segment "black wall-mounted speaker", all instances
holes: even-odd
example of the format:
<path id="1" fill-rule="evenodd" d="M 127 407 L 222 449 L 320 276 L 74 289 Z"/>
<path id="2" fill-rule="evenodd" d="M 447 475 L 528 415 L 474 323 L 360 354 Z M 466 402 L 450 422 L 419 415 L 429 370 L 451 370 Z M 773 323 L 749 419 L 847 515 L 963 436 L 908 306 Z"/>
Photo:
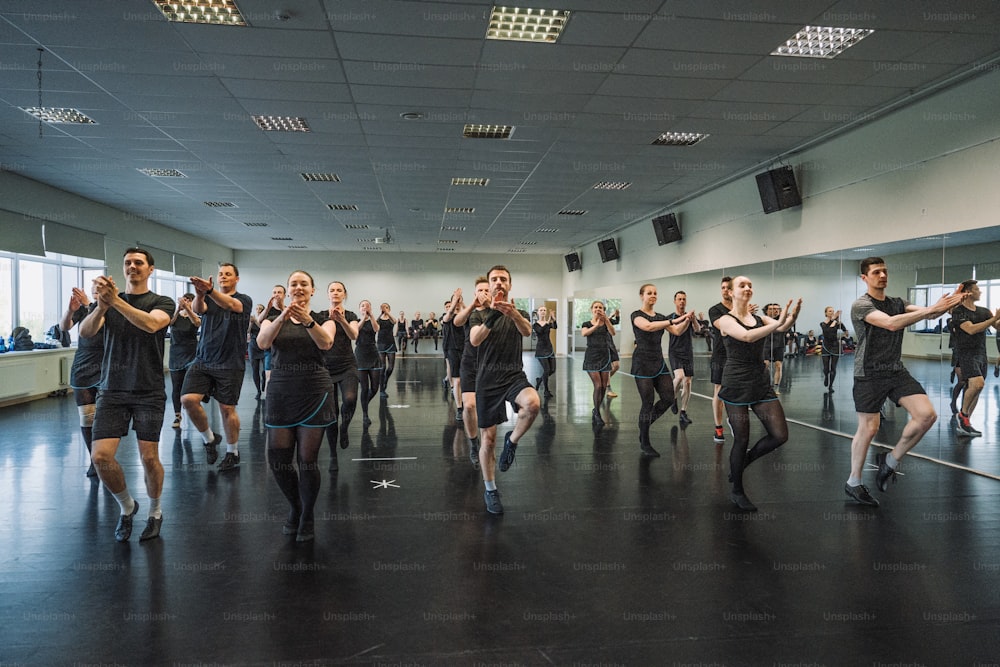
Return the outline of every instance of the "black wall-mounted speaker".
<path id="1" fill-rule="evenodd" d="M 758 174 L 756 178 L 764 213 L 767 214 L 784 209 L 801 205 L 801 198 L 792 168 L 787 165 L 764 173 Z"/>
<path id="2" fill-rule="evenodd" d="M 612 261 L 619 259 L 619 253 L 614 239 L 605 239 L 598 243 L 599 250 L 602 262 L 606 263 Z"/>
<path id="3" fill-rule="evenodd" d="M 582 265 L 581 260 L 579 254 L 574 252 L 575 253 L 568 254 L 564 256 L 567 268 L 569 272 L 577 271 L 582 269 Z"/>
<path id="4" fill-rule="evenodd" d="M 652 219 L 652 224 L 658 245 L 664 245 L 668 243 L 680 241 L 682 237 L 678 222 L 675 214 L 670 213 L 663 216 L 657 217 Z"/>

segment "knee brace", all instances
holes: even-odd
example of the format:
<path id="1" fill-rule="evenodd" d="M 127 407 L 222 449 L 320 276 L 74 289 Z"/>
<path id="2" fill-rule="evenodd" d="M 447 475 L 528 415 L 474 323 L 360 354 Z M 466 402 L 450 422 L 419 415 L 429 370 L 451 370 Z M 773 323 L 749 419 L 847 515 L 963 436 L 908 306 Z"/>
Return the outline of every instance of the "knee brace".
<path id="1" fill-rule="evenodd" d="M 81 427 L 88 428 L 93 426 L 96 409 L 96 404 L 85 405 L 77 406 L 80 418 L 80 423 Z"/>

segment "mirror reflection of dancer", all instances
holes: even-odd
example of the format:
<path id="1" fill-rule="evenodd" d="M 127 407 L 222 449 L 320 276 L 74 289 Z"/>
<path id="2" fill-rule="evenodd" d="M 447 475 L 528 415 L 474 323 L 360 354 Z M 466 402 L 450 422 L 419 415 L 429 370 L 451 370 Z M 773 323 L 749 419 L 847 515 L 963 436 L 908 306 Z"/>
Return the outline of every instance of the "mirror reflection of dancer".
<path id="1" fill-rule="evenodd" d="M 531 326 L 537 338 L 535 356 L 541 367 L 541 375 L 536 378 L 535 385 L 536 392 L 544 385 L 544 397 L 550 399 L 553 395 L 549 386 L 549 378 L 554 374 L 556 367 L 555 355 L 551 341 L 550 332 L 557 329 L 555 314 L 549 312 L 546 306 L 540 306 L 537 311 L 539 319 Z"/>
<path id="2" fill-rule="evenodd" d="M 380 328 L 369 301 L 364 299 L 359 305 L 359 312 L 360 322 L 354 351 L 360 388 L 360 397 L 363 413 L 363 425 L 366 429 L 372 423 L 369 414 L 369 404 L 381 386 L 382 363 L 380 359 L 376 342 L 376 338 Z"/>
<path id="3" fill-rule="evenodd" d="M 494 457 L 497 425 L 506 421 L 506 404 L 511 402 L 517 414 L 517 420 L 513 430 L 506 433 L 498 467 L 504 473 L 514 462 L 517 445 L 538 415 L 540 404 L 538 395 L 524 374 L 522 358 L 522 338 L 531 335 L 531 325 L 528 313 L 518 309 L 508 300 L 512 283 L 509 270 L 501 265 L 495 265 L 487 273 L 492 299 L 490 307 L 472 313 L 469 320 L 471 326 L 470 343 L 479 349 L 476 385 L 476 407 L 481 436 L 480 460 L 486 491 L 484 495 L 487 511 L 493 514 L 502 514 L 504 510 L 495 481 L 495 462 Z"/>
<path id="4" fill-rule="evenodd" d="M 824 379 L 824 386 L 828 388 L 828 393 L 834 393 L 834 382 L 836 377 L 838 361 L 841 355 L 841 337 L 847 330 L 841 320 L 841 310 L 834 311 L 833 306 L 827 306 L 824 312 L 825 318 L 820 324 L 822 339 L 822 349 L 821 354 Z"/>
<path id="5" fill-rule="evenodd" d="M 956 434 L 967 437 L 982 436 L 981 432 L 972 427 L 970 420 L 984 386 L 984 378 L 988 365 L 986 346 L 986 330 L 1000 322 L 1000 307 L 994 314 L 984 307 L 975 305 L 981 296 L 981 291 L 976 280 L 966 280 L 959 285 L 957 291 L 963 298 L 961 303 L 952 310 L 952 322 L 955 338 L 956 367 L 965 386 L 961 410 L 956 415 Z"/>
<path id="6" fill-rule="evenodd" d="M 477 349 L 470 341 L 472 326 L 468 321 L 473 312 L 485 310 L 491 304 L 489 282 L 485 276 L 479 276 L 475 283 L 475 298 L 467 305 L 462 302 L 460 309 L 454 314 L 454 324 L 463 330 L 464 345 L 462 351 L 459 370 L 459 382 L 465 432 L 470 444 L 469 456 L 474 468 L 480 470 L 480 435 L 476 407 L 476 379 L 478 367 L 477 356 Z"/>
<path id="7" fill-rule="evenodd" d="M 764 357 L 765 365 L 771 374 L 771 379 L 775 395 L 780 395 L 780 385 L 782 377 L 786 332 L 772 332 L 767 338 L 764 348 Z M 765 305 L 764 313 L 772 319 L 776 319 L 780 316 L 781 305 L 774 303 Z"/>
<path id="8" fill-rule="evenodd" d="M 651 284 L 643 284 L 639 290 L 642 307 L 630 314 L 635 343 L 632 359 L 631 372 L 634 378 L 641 401 L 639 416 L 639 436 L 640 448 L 643 456 L 656 457 L 661 456 L 651 444 L 649 432 L 652 424 L 672 406 L 676 405 L 674 379 L 663 357 L 662 350 L 662 337 L 665 330 L 676 336 L 688 330 L 687 326 L 695 315 L 691 312 L 674 319 L 654 311 L 657 298 L 657 288 Z M 659 395 L 659 400 L 654 405 L 654 393 Z"/>
<path id="9" fill-rule="evenodd" d="M 591 303 L 591 319 L 581 323 L 581 331 L 587 342 L 582 369 L 588 373 L 593 385 L 593 400 L 592 423 L 597 426 L 605 425 L 600 413 L 600 407 L 609 389 L 613 358 L 613 345 L 612 338 L 616 333 L 615 328 L 605 311 L 605 304 L 599 300 Z"/>
<path id="10" fill-rule="evenodd" d="M 719 398 L 723 401 L 734 437 L 730 457 L 731 500 L 739 509 L 752 512 L 757 509 L 747 496 L 743 484 L 743 472 L 748 465 L 776 449 L 788 440 L 788 428 L 782 406 L 774 393 L 763 359 L 763 350 L 767 336 L 776 331 L 785 331 L 793 325 L 801 304 L 801 299 L 794 303 L 790 300 L 777 319 L 752 314 L 750 301 L 753 295 L 752 282 L 745 276 L 738 276 L 732 280 L 733 309 L 718 320 L 726 351 L 726 361 Z M 766 433 L 749 450 L 750 426 L 749 413 L 751 409 L 765 428 Z"/>
<path id="11" fill-rule="evenodd" d="M 614 392 L 610 385 L 611 378 L 619 371 L 620 365 L 620 356 L 613 337 L 610 341 L 611 361 L 611 365 L 608 378 L 607 389 L 605 396 L 610 399 L 617 398 L 618 394 Z M 610 324 L 617 328 L 620 324 L 621 318 L 620 309 L 616 308 L 608 317 Z"/>
<path id="12" fill-rule="evenodd" d="M 147 250 L 132 247 L 125 250 L 124 257 L 125 290 L 119 292 L 111 275 L 93 279 L 97 305 L 80 324 L 80 335 L 84 337 L 104 336 L 104 357 L 93 428 L 92 459 L 101 481 L 119 503 L 121 513 L 115 531 L 115 539 L 120 542 L 128 542 L 139 506 L 129 492 L 123 471 L 116 459 L 118 447 L 131 422 L 136 435 L 150 507 L 140 541 L 157 538 L 162 524 L 161 496 L 165 472 L 159 458 L 158 447 L 166 400 L 163 358 L 166 329 L 175 309 L 173 299 L 153 293 L 149 288 L 149 280 L 154 270 L 154 258 Z"/>
<path id="13" fill-rule="evenodd" d="M 78 339 L 78 345 L 70 371 L 70 386 L 73 390 L 78 412 L 81 432 L 89 459 L 92 453 L 93 425 L 96 407 L 96 399 L 101 379 L 102 365 L 104 354 L 104 332 L 100 335 L 88 338 L 81 335 Z M 92 286 L 92 302 L 83 289 L 73 287 L 67 310 L 59 325 L 61 331 L 68 332 L 75 325 L 83 321 L 97 306 L 97 294 L 96 287 Z M 96 477 L 97 473 L 92 461 L 86 472 L 87 477 Z"/>
<path id="14" fill-rule="evenodd" d="M 725 410 L 723 402 L 719 398 L 723 371 L 726 363 L 726 350 L 722 340 L 722 335 L 717 321 L 733 308 L 732 277 L 724 276 L 720 282 L 721 301 L 709 309 L 709 321 L 712 326 L 712 349 L 710 365 L 711 381 L 713 385 L 712 407 L 714 420 L 714 443 L 725 443 L 723 421 Z"/>
<path id="15" fill-rule="evenodd" d="M 175 415 L 172 427 L 178 430 L 181 426 L 181 417 L 183 386 L 188 367 L 195 360 L 198 344 L 198 331 L 202 321 L 192 306 L 195 294 L 187 293 L 178 299 L 176 310 L 169 325 L 170 339 L 171 343 L 168 364 L 172 388 L 171 397 Z"/>
<path id="16" fill-rule="evenodd" d="M 336 423 L 337 413 L 334 388 L 323 352 L 329 350 L 339 333 L 334 322 L 323 313 L 312 313 L 308 307 L 315 290 L 313 278 L 304 271 L 295 271 L 288 277 L 288 292 L 292 301 L 281 313 L 262 323 L 257 343 L 263 348 L 272 350 L 273 367 L 265 409 L 265 424 L 268 429 L 268 463 L 276 482 L 289 504 L 290 510 L 282 530 L 285 535 L 296 535 L 296 541 L 303 542 L 314 540 L 314 506 L 320 490 L 321 478 L 318 461 L 324 429 Z"/>
<path id="17" fill-rule="evenodd" d="M 248 334 L 248 358 L 251 364 L 251 374 L 256 390 L 256 400 L 261 399 L 261 393 L 266 387 L 266 380 L 264 362 L 265 356 L 265 351 L 260 349 L 257 343 L 257 335 L 259 334 L 260 326 L 257 320 L 261 316 L 265 309 L 264 304 L 256 304 L 254 313 L 250 319 Z"/>
<path id="18" fill-rule="evenodd" d="M 901 349 L 905 328 L 919 321 L 937 317 L 958 304 L 964 296 L 960 293 L 943 295 L 933 306 L 917 307 L 900 298 L 885 296 L 888 272 L 884 259 L 870 256 L 860 262 L 860 274 L 867 291 L 852 304 L 851 317 L 857 340 L 855 355 L 853 396 L 858 419 L 858 427 L 852 442 L 850 475 L 845 486 L 846 494 L 861 504 L 879 506 L 862 482 L 862 470 L 872 440 L 878 431 L 882 404 L 888 399 L 907 410 L 910 417 L 892 452 L 876 454 L 876 486 L 884 493 L 890 479 L 895 480 L 899 462 L 920 440 L 936 421 L 937 415 L 922 386 L 908 372 L 901 362 Z"/>
<path id="19" fill-rule="evenodd" d="M 328 297 L 330 305 L 327 314 L 335 322 L 337 333 L 332 345 L 325 353 L 326 365 L 335 389 L 335 401 L 339 400 L 339 423 L 330 424 L 326 430 L 331 456 L 329 467 L 330 473 L 339 470 L 337 458 L 337 444 L 346 449 L 349 445 L 348 428 L 356 410 L 359 384 L 356 361 L 352 348 L 352 341 L 357 339 L 360 322 L 358 316 L 354 312 L 345 310 L 344 303 L 347 297 L 346 285 L 339 281 L 334 281 L 328 284 Z"/>
<path id="20" fill-rule="evenodd" d="M 376 345 L 382 368 L 381 377 L 380 398 L 388 398 L 387 388 L 389 379 L 393 373 L 396 359 L 397 349 L 393 330 L 397 321 L 391 314 L 391 309 L 388 303 L 382 303 L 380 307 L 380 314 L 378 318 L 378 329 Z"/>
<path id="21" fill-rule="evenodd" d="M 286 296 L 286 289 L 284 285 L 276 285 L 272 288 L 271 297 L 266 307 L 261 311 L 256 312 L 253 317 L 259 327 L 263 321 L 278 316 L 284 309 L 284 303 Z M 265 350 L 264 359 L 264 363 L 265 379 L 262 385 L 261 397 L 266 397 L 266 384 L 270 377 L 271 355 L 270 350 Z"/>

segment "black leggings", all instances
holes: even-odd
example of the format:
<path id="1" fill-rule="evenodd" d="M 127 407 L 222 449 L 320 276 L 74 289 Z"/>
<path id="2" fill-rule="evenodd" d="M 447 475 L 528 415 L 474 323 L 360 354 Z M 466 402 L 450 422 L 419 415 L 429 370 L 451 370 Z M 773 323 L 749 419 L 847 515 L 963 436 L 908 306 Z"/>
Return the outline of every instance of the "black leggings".
<path id="1" fill-rule="evenodd" d="M 184 369 L 170 371 L 170 375 L 172 387 L 172 401 L 175 414 L 179 414 L 181 411 L 181 399 L 182 389 L 187 370 L 186 368 Z"/>
<path id="2" fill-rule="evenodd" d="M 837 368 L 839 357 L 835 355 L 824 355 L 822 358 L 823 371 L 827 386 L 832 387 L 837 373 Z"/>
<path id="3" fill-rule="evenodd" d="M 653 378 L 644 378 L 636 377 L 635 381 L 641 401 L 639 417 L 640 444 L 645 445 L 650 443 L 649 432 L 652 423 L 665 413 L 674 401 L 673 377 L 669 374 L 663 373 Z M 654 404 L 655 393 L 661 398 Z"/>
<path id="4" fill-rule="evenodd" d="M 381 369 L 377 368 L 372 369 L 358 370 L 358 376 L 360 387 L 360 393 L 363 415 L 368 418 L 368 406 L 375 394 L 379 391 L 380 385 L 380 381 Z"/>
<path id="5" fill-rule="evenodd" d="M 610 375 L 608 371 L 587 371 L 593 383 L 593 398 L 594 412 L 598 411 L 609 387 Z"/>
<path id="6" fill-rule="evenodd" d="M 258 394 L 265 390 L 266 384 L 266 373 L 264 367 L 264 357 L 255 358 L 251 357 L 251 372 L 255 387 Z"/>
<path id="7" fill-rule="evenodd" d="M 555 357 L 537 358 L 542 370 L 542 372 L 540 377 L 546 393 L 549 393 L 549 389 L 548 378 L 555 373 L 556 367 Z"/>
<path id="8" fill-rule="evenodd" d="M 381 391 L 385 391 L 387 387 L 388 381 L 394 370 L 396 358 L 396 352 L 380 352 L 379 356 L 382 363 L 382 370 L 380 382 L 381 382 L 380 387 Z"/>
<path id="9" fill-rule="evenodd" d="M 330 445 L 332 456 L 336 457 L 336 448 L 338 441 L 338 436 L 343 438 L 346 443 L 347 437 L 347 429 L 354 415 L 357 406 L 359 382 L 357 373 L 348 373 L 342 380 L 334 384 L 334 400 L 339 406 L 339 412 L 340 416 L 339 423 L 332 424 L 326 428 L 327 437 Z"/>
<path id="10" fill-rule="evenodd" d="M 312 520 L 315 503 L 319 494 L 321 483 L 321 476 L 317 461 L 322 441 L 323 429 L 300 427 L 269 429 L 268 462 L 277 484 L 290 505 L 292 515 L 299 515 L 306 521 Z M 297 472 L 292 464 L 293 458 L 297 460 L 298 468 Z"/>
<path id="11" fill-rule="evenodd" d="M 771 452 L 786 442 L 788 438 L 788 429 L 782 405 L 777 399 L 756 403 L 750 406 L 725 404 L 728 419 L 734 435 L 734 440 L 730 455 L 730 479 L 735 493 L 743 493 L 742 477 L 744 469 L 752 462 Z M 756 442 L 754 446 L 748 450 L 750 431 L 749 412 L 751 408 L 765 428 L 766 434 Z"/>

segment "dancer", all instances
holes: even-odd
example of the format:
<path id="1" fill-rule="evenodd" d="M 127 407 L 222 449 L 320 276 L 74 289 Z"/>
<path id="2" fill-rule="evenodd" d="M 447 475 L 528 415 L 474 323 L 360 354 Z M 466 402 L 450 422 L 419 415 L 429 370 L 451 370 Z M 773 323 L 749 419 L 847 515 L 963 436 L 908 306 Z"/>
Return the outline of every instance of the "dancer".
<path id="1" fill-rule="evenodd" d="M 409 335 L 413 343 L 413 352 L 418 354 L 419 341 L 424 329 L 424 320 L 422 319 L 420 311 L 415 311 L 413 319 L 410 320 L 409 325 Z"/>
<path id="2" fill-rule="evenodd" d="M 256 313 L 254 318 L 258 326 L 265 320 L 273 318 L 283 312 L 286 295 L 286 288 L 282 285 L 275 285 L 272 289 L 271 297 L 265 309 Z M 265 380 L 262 388 L 261 397 L 266 397 L 266 383 L 270 376 L 271 355 L 270 350 L 265 350 L 264 361 Z"/>
<path id="3" fill-rule="evenodd" d="M 768 335 L 764 348 L 764 360 L 770 376 L 775 395 L 780 395 L 780 385 L 782 378 L 785 343 L 785 332 L 775 331 Z M 778 319 L 782 307 L 776 303 L 770 303 L 765 306 L 764 313 L 772 319 Z"/>
<path id="4" fill-rule="evenodd" d="M 795 302 L 789 301 L 777 319 L 751 314 L 750 301 L 753 295 L 752 282 L 745 276 L 738 276 L 732 280 L 733 309 L 718 320 L 726 351 L 727 360 L 722 377 L 722 387 L 718 396 L 724 403 L 734 440 L 730 455 L 731 501 L 742 510 L 751 512 L 758 510 L 745 493 L 742 474 L 748 465 L 787 442 L 788 429 L 782 406 L 773 391 L 769 376 L 763 362 L 763 349 L 766 337 L 774 331 L 785 331 L 794 323 L 801 305 L 801 299 Z M 749 411 L 752 410 L 767 432 L 748 450 L 750 435 Z"/>
<path id="5" fill-rule="evenodd" d="M 828 393 L 834 393 L 834 382 L 836 377 L 838 361 L 842 353 L 840 341 L 842 332 L 846 334 L 846 328 L 841 320 L 841 310 L 834 311 L 833 306 L 827 306 L 824 311 L 825 319 L 820 323 L 822 340 L 822 349 L 821 354 L 824 378 L 824 386 L 828 388 Z"/>
<path id="6" fill-rule="evenodd" d="M 687 408 L 690 400 L 694 369 L 693 337 L 701 333 L 701 326 L 694 312 L 686 312 L 687 296 L 684 291 L 677 291 L 674 295 L 675 311 L 666 317 L 678 325 L 675 329 L 669 329 L 670 335 L 668 346 L 668 355 L 670 366 L 673 370 L 673 387 L 674 399 L 671 408 L 676 415 L 679 410 L 679 421 L 682 427 L 694 423 L 687 414 Z"/>
<path id="7" fill-rule="evenodd" d="M 397 320 L 392 316 L 389 304 L 383 302 L 380 306 L 380 314 L 377 320 L 378 328 L 376 344 L 382 370 L 380 381 L 380 398 L 388 398 L 387 388 L 388 382 L 394 370 L 397 348 L 393 330 Z"/>
<path id="8" fill-rule="evenodd" d="M 360 324 L 355 345 L 355 357 L 360 385 L 360 397 L 363 413 L 363 425 L 366 429 L 372 422 L 369 416 L 369 404 L 381 385 L 381 379 L 382 363 L 380 359 L 376 342 L 376 337 L 380 329 L 378 321 L 374 315 L 369 301 L 364 300 L 359 303 Z"/>
<path id="9" fill-rule="evenodd" d="M 324 352 L 326 366 L 335 389 L 335 402 L 339 402 L 339 424 L 331 423 L 326 430 L 331 456 L 329 471 L 334 472 L 340 468 L 337 459 L 337 445 L 339 440 L 340 449 L 349 447 L 348 428 L 356 410 L 359 385 L 356 360 L 352 347 L 352 341 L 356 340 L 360 324 L 359 319 L 354 312 L 345 310 L 343 304 L 347 297 L 346 285 L 339 281 L 330 282 L 327 289 L 330 306 L 326 315 L 335 322 L 337 333 L 331 347 Z"/>
<path id="10" fill-rule="evenodd" d="M 161 497 L 164 473 L 159 457 L 158 446 L 166 399 L 163 363 L 165 332 L 175 308 L 173 299 L 150 292 L 149 280 L 154 270 L 154 258 L 146 249 L 132 247 L 125 250 L 123 265 L 126 282 L 125 289 L 120 293 L 111 275 L 94 278 L 94 291 L 97 305 L 80 324 L 80 335 L 84 337 L 104 336 L 104 358 L 93 426 L 92 459 L 101 482 L 114 496 L 121 508 L 114 538 L 121 543 L 129 540 L 139 504 L 130 494 L 122 468 L 116 459 L 118 447 L 131 422 L 135 431 L 150 505 L 146 525 L 140 536 L 140 541 L 158 538 L 162 523 Z"/>
<path id="11" fill-rule="evenodd" d="M 403 311 L 400 311 L 396 323 L 396 344 L 399 354 L 405 353 L 408 342 L 407 337 L 408 325 Z"/>
<path id="12" fill-rule="evenodd" d="M 604 302 L 594 301 L 591 305 L 591 319 L 581 323 L 581 333 L 587 340 L 587 344 L 582 369 L 588 373 L 593 385 L 593 399 L 592 422 L 595 426 L 603 426 L 604 422 L 599 410 L 608 390 L 612 363 L 612 337 L 616 334 L 614 326 L 605 312 Z"/>
<path id="13" fill-rule="evenodd" d="M 523 372 L 522 353 L 522 337 L 531 335 L 531 326 L 527 312 L 516 309 L 509 297 L 512 282 L 509 270 L 501 265 L 495 265 L 487 273 L 492 299 L 490 307 L 472 313 L 469 321 L 472 327 L 470 342 L 479 351 L 476 384 L 476 407 L 481 436 L 480 461 L 486 490 L 484 495 L 487 511 L 493 514 L 502 514 L 504 510 L 495 481 L 495 466 L 503 473 L 513 464 L 518 443 L 533 423 L 539 411 L 539 397 Z M 518 416 L 513 430 L 506 433 L 498 467 L 494 459 L 497 424 L 506 421 L 506 405 L 510 402 Z"/>
<path id="14" fill-rule="evenodd" d="M 201 319 L 191 306 L 196 295 L 187 293 L 178 299 L 176 309 L 170 323 L 170 350 L 168 364 L 172 388 L 171 397 L 175 415 L 172 427 L 178 430 L 181 426 L 182 390 L 188 367 L 195 359 L 198 345 L 198 331 L 201 325 Z"/>
<path id="15" fill-rule="evenodd" d="M 450 390 L 456 406 L 455 421 L 459 422 L 463 421 L 462 391 L 460 382 L 462 353 L 464 346 L 464 331 L 454 323 L 455 315 L 463 308 L 462 293 L 461 288 L 457 288 L 453 294 L 450 300 L 445 303 L 445 310 L 441 319 L 442 346 L 445 357 L 446 375 L 445 374 L 446 388 Z"/>
<path id="16" fill-rule="evenodd" d="M 722 341 L 722 335 L 717 321 L 725 315 L 733 308 L 732 277 L 724 276 L 720 282 L 721 301 L 709 309 L 709 321 L 712 326 L 712 338 L 710 367 L 711 381 L 713 385 L 712 407 L 714 420 L 714 442 L 720 444 L 725 442 L 723 427 L 724 404 L 719 397 L 719 393 L 722 387 L 722 376 L 726 361 L 726 349 Z"/>
<path id="17" fill-rule="evenodd" d="M 550 332 L 558 329 L 554 312 L 550 313 L 546 306 L 540 306 L 537 311 L 538 319 L 532 326 L 533 331 L 536 335 L 536 343 L 535 356 L 541 367 L 541 375 L 536 378 L 535 385 L 536 392 L 544 385 L 544 397 L 550 399 L 553 395 L 549 386 L 549 378 L 555 373 L 556 365 L 555 355 L 552 344 Z"/>
<path id="18" fill-rule="evenodd" d="M 266 388 L 266 381 L 264 361 L 266 355 L 265 351 L 260 349 L 257 343 L 257 338 L 260 328 L 257 319 L 263 313 L 265 306 L 262 304 L 257 304 L 254 315 L 250 319 L 248 334 L 248 357 L 251 363 L 251 373 L 256 390 L 256 398 L 258 401 L 261 397 L 261 392 Z"/>
<path id="19" fill-rule="evenodd" d="M 469 455 L 474 469 L 480 469 L 480 434 L 476 406 L 476 380 L 478 367 L 477 358 L 477 348 L 470 343 L 471 325 L 468 320 L 473 312 L 485 310 L 491 304 L 489 282 L 485 276 L 478 276 L 475 282 L 475 297 L 472 302 L 466 305 L 462 303 L 460 308 L 454 317 L 454 325 L 463 329 L 464 344 L 460 364 L 460 375 L 459 380 L 465 432 L 470 444 Z"/>
<path id="20" fill-rule="evenodd" d="M 971 426 L 970 419 L 984 386 L 984 378 L 988 364 L 986 348 L 986 330 L 1000 322 L 1000 307 L 994 314 L 984 307 L 975 305 L 981 296 L 981 291 L 976 280 L 966 280 L 959 286 L 957 291 L 963 298 L 961 303 L 952 310 L 952 321 L 955 334 L 956 370 L 960 370 L 960 380 L 966 384 L 961 409 L 957 414 L 956 433 L 967 437 L 982 436 L 981 432 Z"/>
<path id="21" fill-rule="evenodd" d="M 851 317 L 857 340 L 855 355 L 853 396 L 858 419 L 858 427 L 851 445 L 851 471 L 844 489 L 847 495 L 860 503 L 871 506 L 880 505 L 862 482 L 862 470 L 871 442 L 878 430 L 880 422 L 880 408 L 887 398 L 909 412 L 910 418 L 892 452 L 876 454 L 876 486 L 884 493 L 890 480 L 895 481 L 898 464 L 908 451 L 915 446 L 936 421 L 937 415 L 922 386 L 908 373 L 901 360 L 903 333 L 907 327 L 921 320 L 936 318 L 961 302 L 965 295 L 959 292 L 943 295 L 933 306 L 917 307 L 898 297 L 887 297 L 885 293 L 889 272 L 881 257 L 867 257 L 860 262 L 860 275 L 867 291 L 852 304 Z"/>
<path id="22" fill-rule="evenodd" d="M 272 350 L 272 376 L 268 383 L 271 388 L 266 405 L 265 424 L 268 429 L 268 463 L 277 484 L 290 505 L 290 511 L 283 527 L 283 534 L 296 536 L 296 541 L 303 542 L 314 540 L 314 507 L 322 483 L 318 460 L 324 429 L 336 423 L 337 412 L 334 389 L 323 352 L 329 350 L 339 332 L 333 320 L 327 318 L 325 313 L 311 313 L 309 307 L 315 288 L 312 276 L 304 271 L 295 271 L 289 276 L 287 289 L 292 301 L 281 313 L 262 323 L 257 343 L 264 349 Z M 297 462 L 297 472 L 292 460 Z"/>
<path id="23" fill-rule="evenodd" d="M 620 356 L 617 347 L 613 338 L 610 341 L 611 364 L 608 377 L 607 390 L 605 396 L 610 399 L 617 398 L 618 394 L 611 389 L 610 382 L 612 377 L 619 371 L 620 365 Z M 607 319 L 612 326 L 619 327 L 621 319 L 620 310 L 616 308 Z"/>
<path id="24" fill-rule="evenodd" d="M 649 432 L 652 424 L 672 405 L 676 405 L 674 380 L 662 355 L 662 338 L 664 330 L 676 337 L 689 330 L 688 326 L 694 317 L 694 313 L 686 313 L 674 319 L 654 311 L 658 293 L 654 284 L 643 284 L 638 291 L 643 305 L 630 315 L 636 347 L 633 351 L 631 373 L 634 377 L 641 401 L 639 416 L 639 440 L 642 456 L 657 457 L 661 456 L 651 444 Z M 654 393 L 659 395 L 659 400 L 654 405 Z"/>
<path id="25" fill-rule="evenodd" d="M 93 427 L 98 389 L 101 380 L 104 351 L 104 332 L 100 335 L 88 338 L 81 335 L 78 339 L 78 345 L 70 371 L 70 386 L 73 390 L 79 416 L 81 432 L 89 459 L 91 458 L 93 435 Z M 97 290 L 92 285 L 92 302 L 83 289 L 73 287 L 67 310 L 59 325 L 61 331 L 68 332 L 75 325 L 83 321 L 97 306 Z M 92 460 L 86 472 L 86 477 L 96 477 L 97 473 Z"/>

